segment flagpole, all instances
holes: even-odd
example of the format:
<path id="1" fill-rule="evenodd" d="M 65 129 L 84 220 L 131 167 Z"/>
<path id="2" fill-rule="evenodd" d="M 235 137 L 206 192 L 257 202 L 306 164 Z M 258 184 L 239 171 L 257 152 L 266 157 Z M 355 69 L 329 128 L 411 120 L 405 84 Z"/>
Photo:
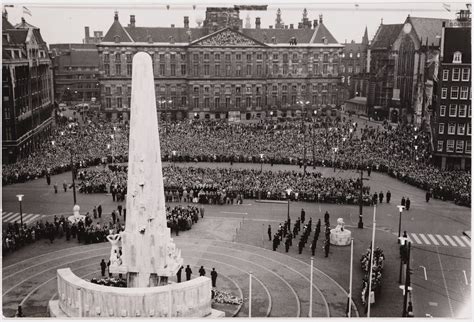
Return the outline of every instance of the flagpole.
<path id="1" fill-rule="evenodd" d="M 369 280 L 368 299 L 368 308 L 367 315 L 368 319 L 370 317 L 370 313 L 371 303 L 370 304 L 371 298 L 372 278 L 373 264 L 374 260 L 373 258 L 374 252 L 375 234 L 376 220 L 375 222 L 376 216 L 376 205 L 374 204 L 373 224 L 372 241 L 371 249 L 370 264 Z"/>
<path id="2" fill-rule="evenodd" d="M 350 268 L 350 276 L 349 285 L 348 304 L 348 315 L 349 319 L 351 317 L 352 291 L 353 270 L 353 238 L 351 238 L 351 249 Z"/>

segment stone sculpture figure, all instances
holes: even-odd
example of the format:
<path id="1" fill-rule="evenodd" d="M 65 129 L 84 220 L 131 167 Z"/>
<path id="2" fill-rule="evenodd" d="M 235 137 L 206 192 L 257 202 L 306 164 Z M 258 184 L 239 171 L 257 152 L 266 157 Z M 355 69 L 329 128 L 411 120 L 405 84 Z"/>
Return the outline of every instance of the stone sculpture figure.
<path id="1" fill-rule="evenodd" d="M 120 234 L 111 234 L 106 237 L 107 239 L 111 244 L 111 248 L 110 259 L 111 265 L 119 265 L 121 264 L 119 252 L 120 251 L 119 246 L 120 240 L 121 242 L 121 238 Z"/>

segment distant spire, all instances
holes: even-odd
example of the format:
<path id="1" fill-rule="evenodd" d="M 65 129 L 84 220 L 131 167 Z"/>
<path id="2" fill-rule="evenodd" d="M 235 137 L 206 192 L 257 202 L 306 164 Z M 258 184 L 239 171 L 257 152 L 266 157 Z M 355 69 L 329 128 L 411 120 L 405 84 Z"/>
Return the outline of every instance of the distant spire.
<path id="1" fill-rule="evenodd" d="M 284 28 L 283 22 L 281 16 L 281 9 L 279 8 L 278 7 L 277 11 L 275 23 L 275 27 L 276 29 L 280 29 Z"/>
<path id="2" fill-rule="evenodd" d="M 117 21 L 119 20 L 118 12 L 116 9 L 114 12 L 114 20 Z"/>
<path id="3" fill-rule="evenodd" d="M 362 43 L 363 45 L 367 45 L 369 44 L 368 33 L 367 27 L 366 25 L 364 35 L 362 39 Z"/>
<path id="4" fill-rule="evenodd" d="M 250 17 L 248 13 L 245 19 L 245 28 L 249 29 L 250 27 L 251 29 Z"/>
<path id="5" fill-rule="evenodd" d="M 383 25 L 383 18 L 381 18 L 381 23 L 379 24 Z"/>
<path id="6" fill-rule="evenodd" d="M 303 19 L 307 18 L 308 15 L 307 10 L 308 9 L 304 8 L 303 13 Z"/>

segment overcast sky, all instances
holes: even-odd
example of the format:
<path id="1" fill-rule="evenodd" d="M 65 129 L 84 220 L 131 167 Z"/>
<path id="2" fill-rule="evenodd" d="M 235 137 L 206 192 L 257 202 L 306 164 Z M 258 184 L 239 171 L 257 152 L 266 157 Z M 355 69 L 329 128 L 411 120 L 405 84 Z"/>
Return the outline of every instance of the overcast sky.
<path id="1" fill-rule="evenodd" d="M 301 20 L 303 8 L 308 8 L 308 18 L 312 21 L 322 14 L 324 23 L 336 39 L 341 43 L 352 40 L 359 42 L 367 25 L 370 40 L 372 39 L 382 19 L 384 24 L 403 23 L 408 14 L 418 17 L 430 17 L 451 19 L 455 17 L 455 12 L 466 7 L 466 1 L 426 1 L 420 0 L 413 2 L 405 0 L 395 1 L 386 1 L 374 0 L 357 2 L 345 0 L 324 1 L 308 0 L 265 1 L 259 0 L 234 1 L 204 0 L 197 1 L 181 0 L 158 1 L 142 0 L 137 1 L 111 0 L 102 0 L 98 1 L 90 0 L 72 1 L 44 0 L 12 1 L 4 0 L 3 5 L 10 3 L 14 4 L 14 8 L 7 8 L 10 22 L 15 25 L 24 17 L 30 23 L 40 28 L 43 38 L 48 44 L 59 43 L 81 43 L 84 36 L 84 26 L 89 26 L 92 34 L 94 30 L 101 30 L 105 34 L 113 22 L 114 11 L 118 9 L 120 22 L 125 26 L 129 23 L 129 15 L 135 14 L 137 26 L 169 26 L 174 23 L 178 27 L 183 27 L 183 16 L 189 16 L 191 27 L 196 26 L 196 20 L 205 18 L 205 6 L 231 6 L 235 4 L 268 4 L 268 11 L 241 11 L 240 15 L 244 22 L 248 13 L 250 17 L 253 29 L 255 25 L 255 17 L 261 17 L 262 27 L 267 28 L 275 23 L 276 12 L 279 7 L 282 11 L 282 18 L 285 24 L 293 23 L 296 27 Z M 31 16 L 23 12 L 23 5 L 29 9 Z M 443 3 L 449 6 L 450 12 L 444 8 Z"/>

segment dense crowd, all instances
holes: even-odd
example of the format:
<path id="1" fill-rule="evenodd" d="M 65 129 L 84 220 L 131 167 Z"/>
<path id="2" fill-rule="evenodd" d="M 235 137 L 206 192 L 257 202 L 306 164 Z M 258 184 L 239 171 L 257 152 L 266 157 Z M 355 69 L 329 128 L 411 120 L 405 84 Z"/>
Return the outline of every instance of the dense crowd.
<path id="1" fill-rule="evenodd" d="M 172 208 L 169 206 L 166 207 L 167 226 L 179 236 L 179 231 L 183 231 L 191 229 L 193 224 L 198 222 L 199 218 L 199 215 L 201 215 L 201 219 L 204 215 L 204 209 L 189 205 L 185 206 L 177 205 Z"/>
<path id="2" fill-rule="evenodd" d="M 305 175 L 298 171 L 262 171 L 251 169 L 211 168 L 185 167 L 168 166 L 163 168 L 165 196 L 167 202 L 191 202 L 205 204 L 239 204 L 244 199 L 262 199 L 283 200 L 287 199 L 287 189 L 291 188 L 290 199 L 303 201 L 348 204 L 358 203 L 360 180 L 356 179 L 347 179 L 332 177 L 322 177 L 320 173 L 312 172 Z M 126 178 L 126 173 L 124 168 L 120 171 L 113 171 L 107 168 L 100 168 L 89 171 L 90 176 L 85 176 L 80 186 L 88 186 L 93 191 L 106 192 L 96 188 L 100 186 L 106 187 L 114 182 L 114 178 Z M 363 197 L 366 204 L 372 204 L 373 200 L 368 186 L 363 188 L 364 193 Z"/>
<path id="3" fill-rule="evenodd" d="M 470 205 L 470 173 L 459 170 L 441 170 L 431 165 L 430 154 L 431 150 L 429 134 L 411 125 L 391 126 L 387 124 L 374 128 L 362 125 L 349 119 L 345 119 L 337 124 L 316 122 L 310 123 L 293 122 L 273 123 L 269 122 L 245 124 L 230 124 L 224 121 L 183 122 L 165 123 L 160 127 L 160 143 L 163 160 L 177 162 L 244 162 L 280 164 L 299 164 L 301 167 L 306 159 L 306 166 L 334 166 L 345 169 L 369 168 L 375 171 L 384 172 L 402 181 L 426 190 L 431 190 L 433 197 L 445 200 L 454 200 L 457 204 Z M 87 122 L 83 125 L 70 125 L 59 126 L 51 139 L 56 143 L 45 142 L 39 152 L 12 165 L 4 165 L 2 183 L 7 184 L 29 180 L 42 176 L 49 172 L 53 174 L 70 169 L 70 150 L 74 152 L 75 166 L 84 167 L 114 161 L 126 161 L 128 157 L 128 124 L 115 124 L 100 121 Z M 91 187 L 83 186 L 83 192 L 94 192 Z M 108 183 L 110 178 L 97 178 Z M 105 185 L 95 188 L 105 190 Z"/>

